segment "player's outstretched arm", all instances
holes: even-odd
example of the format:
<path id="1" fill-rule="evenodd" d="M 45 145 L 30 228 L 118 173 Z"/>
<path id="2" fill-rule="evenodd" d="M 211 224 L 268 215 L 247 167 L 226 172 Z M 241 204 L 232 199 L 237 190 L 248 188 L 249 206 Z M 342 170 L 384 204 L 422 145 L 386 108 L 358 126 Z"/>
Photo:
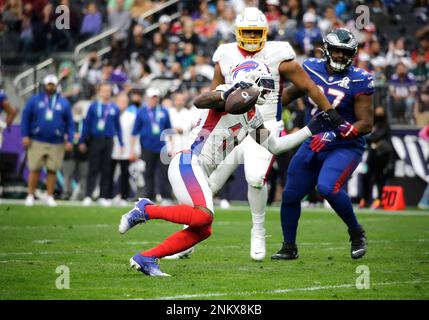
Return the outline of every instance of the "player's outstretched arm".
<path id="1" fill-rule="evenodd" d="M 250 134 L 254 140 L 272 153 L 277 155 L 286 151 L 294 148 L 299 145 L 311 136 L 327 130 L 328 127 L 332 124 L 330 118 L 325 112 L 321 112 L 313 117 L 305 127 L 293 133 L 278 138 L 262 125 L 252 132 Z"/>
<path id="2" fill-rule="evenodd" d="M 294 133 L 281 137 L 277 137 L 262 125 L 262 126 L 250 133 L 250 134 L 255 141 L 264 147 L 273 154 L 277 155 L 286 151 L 294 148 L 299 145 L 308 138 L 312 136 L 312 134 L 309 128 L 305 127 Z"/>
<path id="3" fill-rule="evenodd" d="M 223 97 L 223 92 L 219 91 L 209 91 L 211 92 L 206 92 L 201 94 L 194 99 L 193 103 L 197 109 L 218 109 L 222 111 L 224 110 L 225 105 L 225 101 Z"/>

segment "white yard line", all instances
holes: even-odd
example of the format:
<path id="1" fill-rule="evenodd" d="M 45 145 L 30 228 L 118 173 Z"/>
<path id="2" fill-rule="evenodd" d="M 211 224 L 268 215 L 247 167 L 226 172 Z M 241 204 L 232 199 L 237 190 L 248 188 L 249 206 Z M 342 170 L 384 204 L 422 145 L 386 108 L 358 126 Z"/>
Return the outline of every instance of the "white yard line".
<path id="1" fill-rule="evenodd" d="M 390 216 L 407 216 L 411 215 L 416 216 L 429 216 L 429 211 L 410 210 L 396 211 L 370 210 L 372 209 L 361 209 L 355 208 L 357 214 L 385 215 Z M 237 201 L 242 204 L 233 205 L 227 209 L 222 209 L 216 206 L 216 211 L 248 211 L 250 210 L 248 205 L 242 205 L 246 201 Z M 0 206 L 9 205 L 24 205 L 26 200 L 9 199 L 0 199 Z M 87 208 L 82 206 L 82 203 L 78 201 L 64 201 L 58 200 L 57 203 L 61 206 L 70 207 L 74 207 Z M 333 212 L 332 209 L 320 208 L 303 208 L 303 212 L 311 211 L 316 212 Z M 266 208 L 268 212 L 280 212 L 280 206 L 271 206 Z M 102 209 L 102 207 L 95 202 L 89 208 L 98 208 Z M 36 201 L 36 206 L 40 207 L 45 206 L 43 202 Z M 126 207 L 117 206 L 113 205 L 112 208 L 121 209 L 121 208 L 125 210 L 128 208 Z M 133 206 L 133 202 L 129 202 L 129 207 Z"/>
<path id="2" fill-rule="evenodd" d="M 225 293 L 218 293 L 214 292 L 210 293 L 206 293 L 188 294 L 172 296 L 163 296 L 154 298 L 154 300 L 166 300 L 187 299 L 210 298 L 218 297 L 235 296 L 247 296 L 273 294 L 281 294 L 295 292 L 301 292 L 327 290 L 333 289 L 352 288 L 356 288 L 356 284 L 340 284 L 342 285 L 337 285 L 319 286 L 300 288 L 278 289 L 274 290 L 254 291 L 244 291 Z M 418 284 L 429 283 L 429 281 L 415 280 L 416 281 L 395 282 L 391 282 L 373 283 L 370 285 L 374 287 L 381 286 L 399 285 L 406 284 Z"/>

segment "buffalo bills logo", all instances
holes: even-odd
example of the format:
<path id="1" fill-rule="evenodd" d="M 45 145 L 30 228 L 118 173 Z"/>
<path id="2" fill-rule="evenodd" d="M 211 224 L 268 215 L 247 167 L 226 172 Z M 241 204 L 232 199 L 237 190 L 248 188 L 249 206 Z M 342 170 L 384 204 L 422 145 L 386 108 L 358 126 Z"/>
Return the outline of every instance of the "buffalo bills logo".
<path id="1" fill-rule="evenodd" d="M 260 64 L 255 61 L 251 60 L 250 61 L 246 61 L 241 64 L 240 64 L 234 68 L 231 72 L 233 76 L 232 77 L 233 80 L 235 80 L 238 74 L 241 70 L 244 70 L 245 72 L 249 72 L 256 69 L 259 65 Z"/>

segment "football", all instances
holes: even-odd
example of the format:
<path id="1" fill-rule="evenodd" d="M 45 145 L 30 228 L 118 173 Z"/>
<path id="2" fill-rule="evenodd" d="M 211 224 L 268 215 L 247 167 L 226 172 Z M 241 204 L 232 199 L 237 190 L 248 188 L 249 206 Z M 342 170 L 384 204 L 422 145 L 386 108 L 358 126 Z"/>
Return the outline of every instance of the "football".
<path id="1" fill-rule="evenodd" d="M 239 88 L 232 92 L 227 98 L 225 102 L 225 112 L 232 114 L 242 114 L 248 112 L 255 104 L 259 96 L 259 92 L 257 88 L 249 87 L 251 88 Z"/>

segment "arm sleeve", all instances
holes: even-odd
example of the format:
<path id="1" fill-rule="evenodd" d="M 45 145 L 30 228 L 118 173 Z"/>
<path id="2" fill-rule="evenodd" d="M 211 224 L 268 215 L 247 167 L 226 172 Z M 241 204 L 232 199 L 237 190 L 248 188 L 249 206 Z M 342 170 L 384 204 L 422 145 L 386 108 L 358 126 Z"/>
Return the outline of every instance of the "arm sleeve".
<path id="1" fill-rule="evenodd" d="M 22 114 L 21 123 L 21 136 L 24 137 L 29 137 L 30 135 L 30 126 L 32 114 L 32 108 L 34 97 L 31 97 L 27 102 L 25 106 Z"/>
<path id="2" fill-rule="evenodd" d="M 275 137 L 274 133 L 269 135 L 269 136 L 261 145 L 267 149 L 272 153 L 276 155 L 282 153 L 286 151 L 294 148 L 304 142 L 307 138 L 312 136 L 311 132 L 308 127 L 304 127 L 297 132 L 280 137 Z"/>

